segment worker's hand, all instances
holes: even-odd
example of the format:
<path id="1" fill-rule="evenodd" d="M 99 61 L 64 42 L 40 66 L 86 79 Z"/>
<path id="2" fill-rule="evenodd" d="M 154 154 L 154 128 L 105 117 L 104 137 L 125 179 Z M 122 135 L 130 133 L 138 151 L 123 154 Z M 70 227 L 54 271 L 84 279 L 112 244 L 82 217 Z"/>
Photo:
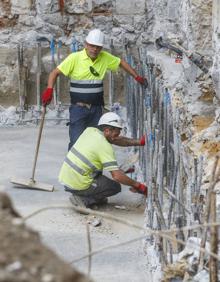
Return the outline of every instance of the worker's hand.
<path id="1" fill-rule="evenodd" d="M 135 79 L 137 82 L 146 87 L 148 86 L 148 83 L 146 78 L 140 76 L 136 76 Z"/>
<path id="2" fill-rule="evenodd" d="M 145 145 L 146 139 L 146 135 L 144 135 L 140 138 L 139 142 L 140 140 L 140 145 L 143 146 Z"/>
<path id="3" fill-rule="evenodd" d="M 41 98 L 43 106 L 48 106 L 46 105 L 50 104 L 51 101 L 53 96 L 53 88 L 48 88 L 43 92 L 42 97 L 43 98 Z"/>
<path id="4" fill-rule="evenodd" d="M 130 188 L 130 191 L 134 193 L 139 193 L 144 195 L 147 196 L 148 192 L 147 186 L 145 184 L 141 183 L 140 182 L 137 186 Z"/>
<path id="5" fill-rule="evenodd" d="M 135 167 L 133 166 L 130 167 L 126 170 L 124 172 L 125 174 L 132 173 L 135 171 Z"/>

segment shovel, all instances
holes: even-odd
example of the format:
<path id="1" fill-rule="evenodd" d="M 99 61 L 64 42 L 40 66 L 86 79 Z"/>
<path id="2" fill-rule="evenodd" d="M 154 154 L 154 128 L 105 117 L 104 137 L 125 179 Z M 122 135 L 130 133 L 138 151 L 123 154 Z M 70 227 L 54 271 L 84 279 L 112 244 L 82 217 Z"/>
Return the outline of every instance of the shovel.
<path id="1" fill-rule="evenodd" d="M 20 188 L 27 188 L 41 190 L 48 191 L 52 192 L 54 190 L 54 186 L 49 184 L 41 183 L 37 181 L 34 179 L 35 175 L 36 166 L 39 149 L 40 143 L 43 127 L 46 111 L 46 106 L 44 106 L 41 118 L 38 136 L 37 143 L 35 151 L 35 155 L 31 178 L 29 180 L 23 179 L 19 179 L 15 178 L 14 180 L 13 178 L 9 181 L 12 183 L 21 186 Z"/>

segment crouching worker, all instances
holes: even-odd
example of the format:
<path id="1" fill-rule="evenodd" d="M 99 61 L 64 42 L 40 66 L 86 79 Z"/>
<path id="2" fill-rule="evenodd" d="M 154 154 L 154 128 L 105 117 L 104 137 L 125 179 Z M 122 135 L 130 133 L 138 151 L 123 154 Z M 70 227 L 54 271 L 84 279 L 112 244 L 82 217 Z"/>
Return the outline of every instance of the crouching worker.
<path id="1" fill-rule="evenodd" d="M 64 185 L 65 190 L 72 193 L 70 199 L 73 204 L 82 207 L 91 208 L 96 205 L 107 203 L 107 198 L 121 192 L 121 187 L 120 183 L 132 187 L 129 191 L 146 195 L 147 195 L 147 188 L 145 185 L 130 178 L 121 170 L 120 170 L 116 160 L 112 145 L 110 144 L 115 144 L 121 146 L 141 146 L 145 144 L 145 140 L 143 137 L 139 140 L 119 136 L 122 128 L 122 119 L 112 111 L 101 116 L 97 127 L 87 127 L 67 154 L 61 169 L 59 176 L 59 181 Z M 104 169 L 111 173 L 113 180 L 101 174 Z"/>

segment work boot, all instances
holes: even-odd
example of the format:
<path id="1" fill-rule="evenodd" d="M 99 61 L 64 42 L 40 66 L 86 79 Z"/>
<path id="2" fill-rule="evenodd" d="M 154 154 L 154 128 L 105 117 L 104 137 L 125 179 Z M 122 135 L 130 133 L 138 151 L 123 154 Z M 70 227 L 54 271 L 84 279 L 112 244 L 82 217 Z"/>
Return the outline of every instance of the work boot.
<path id="1" fill-rule="evenodd" d="M 82 199 L 81 197 L 75 195 L 71 195 L 69 198 L 72 204 L 76 206 L 82 207 L 83 208 L 87 208 L 86 204 L 85 203 Z"/>
<path id="2" fill-rule="evenodd" d="M 84 201 L 83 201 L 81 197 L 77 196 L 72 194 L 69 198 L 70 202 L 75 206 L 77 206 L 83 208 L 89 208 L 89 205 L 88 207 Z M 89 214 L 88 212 L 84 212 L 82 211 L 78 213 L 83 214 L 87 215 Z"/>
<path id="3" fill-rule="evenodd" d="M 98 205 L 106 205 L 108 202 L 108 198 L 103 198 L 101 199 L 95 203 Z"/>
<path id="4" fill-rule="evenodd" d="M 99 207 L 102 206 L 106 205 L 108 203 L 108 199 L 107 198 L 103 198 L 99 200 L 94 201 L 96 202 L 94 203 L 89 206 L 90 209 L 95 210 L 99 210 Z"/>

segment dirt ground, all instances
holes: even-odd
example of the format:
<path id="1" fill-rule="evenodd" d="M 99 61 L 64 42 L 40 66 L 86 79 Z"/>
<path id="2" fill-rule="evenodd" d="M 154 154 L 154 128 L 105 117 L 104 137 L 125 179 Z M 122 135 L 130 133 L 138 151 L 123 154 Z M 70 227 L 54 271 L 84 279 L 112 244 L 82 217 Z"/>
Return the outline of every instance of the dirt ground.
<path id="1" fill-rule="evenodd" d="M 10 258 L 4 262 L 4 258 L 0 258 L 0 264 L 9 267 L 23 269 L 19 274 L 23 280 L 2 280 L 0 271 L 0 281 L 26 281 L 30 282 L 35 281 L 49 282 L 58 281 L 79 281 L 73 280 L 70 266 L 87 275 L 89 262 L 88 258 L 80 259 L 88 253 L 88 244 L 86 226 L 89 222 L 92 252 L 113 245 L 121 245 L 95 254 L 91 261 L 91 276 L 94 281 L 105 282 L 115 281 L 120 282 L 133 282 L 148 281 L 146 269 L 146 258 L 143 253 L 143 240 L 139 240 L 122 246 L 122 243 L 144 235 L 140 231 L 117 222 L 97 216 L 77 214 L 72 208 L 69 199 L 69 193 L 63 191 L 63 187 L 58 183 L 57 178 L 62 162 L 66 153 L 68 138 L 67 128 L 61 125 L 52 127 L 51 125 L 44 128 L 37 167 L 36 180 L 42 182 L 55 185 L 54 193 L 27 189 L 19 189 L 10 183 L 10 177 L 30 178 L 38 129 L 37 127 L 1 128 L 1 133 L 0 145 L 2 149 L 0 153 L 1 160 L 0 164 L 1 176 L 1 184 L 10 196 L 16 209 L 22 217 L 27 216 L 35 211 L 49 206 L 58 205 L 63 208 L 48 209 L 32 217 L 26 221 L 26 225 L 39 233 L 38 237 L 32 230 L 33 239 L 30 239 L 27 231 L 20 231 L 21 242 L 10 231 L 22 227 L 18 224 L 13 224 L 0 215 L 1 225 L 8 226 L 0 232 L 0 243 L 4 245 L 4 249 Z M 109 204 L 101 209 L 101 211 L 144 226 L 144 198 L 140 195 L 131 193 L 127 187 L 123 187 L 122 193 L 110 198 Z M 41 240 L 49 249 L 41 256 L 37 250 L 39 236 Z M 34 280 L 25 277 L 29 271 L 40 274 L 41 280 Z M 51 277 L 59 271 L 64 272 L 67 278 Z M 28 262 L 21 264 L 17 263 L 22 254 Z M 120 159 L 129 152 L 124 149 L 119 157 Z M 98 220 L 102 221 L 100 225 L 95 227 L 93 222 Z M 16 244 L 22 246 L 20 254 L 16 249 Z M 59 261 L 59 266 L 55 264 L 54 259 Z M 13 244 L 8 241 L 11 235 Z M 51 251 L 56 252 L 55 256 Z M 65 261 L 68 266 L 64 265 Z"/>

